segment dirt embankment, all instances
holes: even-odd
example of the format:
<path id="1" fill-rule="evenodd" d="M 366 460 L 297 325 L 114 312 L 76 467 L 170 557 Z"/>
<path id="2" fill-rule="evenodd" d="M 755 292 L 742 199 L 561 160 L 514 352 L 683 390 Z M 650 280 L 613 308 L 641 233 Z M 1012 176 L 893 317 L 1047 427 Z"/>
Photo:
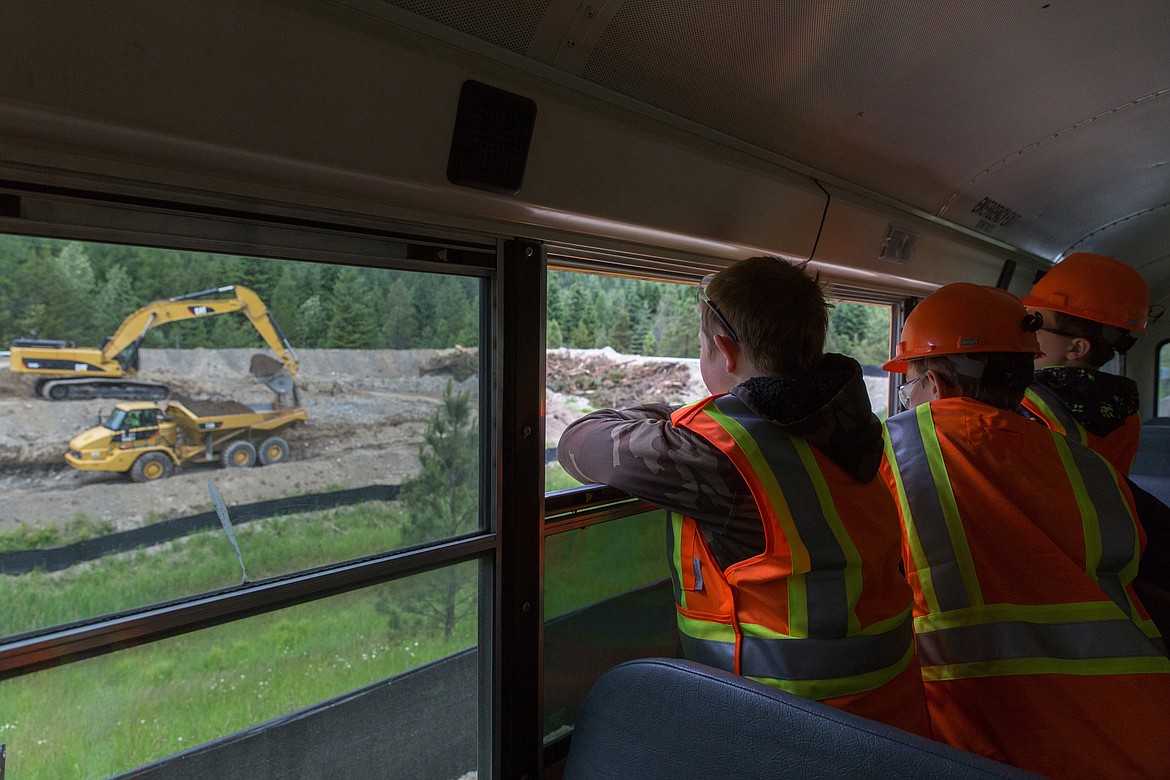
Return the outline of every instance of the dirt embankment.
<path id="1" fill-rule="evenodd" d="M 422 435 L 448 382 L 475 395 L 478 378 L 467 370 L 475 365 L 467 350 L 303 350 L 297 383 L 299 400 L 308 413 L 308 422 L 287 432 L 292 457 L 288 462 L 263 468 L 221 469 L 211 465 L 189 465 L 169 479 L 138 485 L 117 474 L 77 472 L 64 463 L 63 454 L 71 437 L 95 425 L 116 403 L 111 400 L 51 402 L 31 396 L 31 377 L 0 368 L 0 531 L 24 525 L 60 525 L 81 518 L 108 522 L 121 529 L 211 509 L 207 483 L 212 478 L 229 505 L 344 487 L 398 483 L 416 473 Z M 622 356 L 606 350 L 556 350 L 548 352 L 549 385 L 546 409 L 546 440 L 553 446 L 569 421 L 594 408 L 654 400 L 678 402 L 703 394 L 696 362 Z M 252 406 L 270 406 L 274 396 L 247 372 L 254 350 L 195 350 L 144 350 L 140 378 L 165 383 L 186 396 L 216 402 L 234 401 Z"/>

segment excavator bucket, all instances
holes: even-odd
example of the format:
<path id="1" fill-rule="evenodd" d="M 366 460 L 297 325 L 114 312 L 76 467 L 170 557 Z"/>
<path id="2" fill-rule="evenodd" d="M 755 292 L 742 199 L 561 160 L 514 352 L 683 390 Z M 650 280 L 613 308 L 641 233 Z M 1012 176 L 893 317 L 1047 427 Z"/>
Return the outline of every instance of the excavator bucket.
<path id="1" fill-rule="evenodd" d="M 249 370 L 252 375 L 267 386 L 283 400 L 289 393 L 294 391 L 295 385 L 294 380 L 285 369 L 281 362 L 262 353 L 258 353 L 252 356 Z"/>

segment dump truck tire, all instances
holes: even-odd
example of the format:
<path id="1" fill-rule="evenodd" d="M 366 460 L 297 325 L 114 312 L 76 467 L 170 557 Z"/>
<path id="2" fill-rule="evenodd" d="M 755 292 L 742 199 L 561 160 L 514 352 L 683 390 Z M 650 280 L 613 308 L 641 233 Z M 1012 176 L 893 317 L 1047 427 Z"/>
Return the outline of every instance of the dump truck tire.
<path id="1" fill-rule="evenodd" d="M 249 441 L 238 441 L 230 443 L 222 454 L 221 459 L 222 465 L 226 468 L 244 468 L 253 466 L 256 461 L 256 448 Z"/>
<path id="2" fill-rule="evenodd" d="M 289 447 L 286 441 L 282 437 L 274 436 L 263 441 L 259 447 L 258 452 L 258 457 L 261 465 L 270 465 L 280 463 L 288 459 L 289 453 Z"/>
<path id="3" fill-rule="evenodd" d="M 150 452 L 139 457 L 134 463 L 130 470 L 130 478 L 135 482 L 149 482 L 169 477 L 173 472 L 173 464 L 170 458 L 161 452 Z"/>

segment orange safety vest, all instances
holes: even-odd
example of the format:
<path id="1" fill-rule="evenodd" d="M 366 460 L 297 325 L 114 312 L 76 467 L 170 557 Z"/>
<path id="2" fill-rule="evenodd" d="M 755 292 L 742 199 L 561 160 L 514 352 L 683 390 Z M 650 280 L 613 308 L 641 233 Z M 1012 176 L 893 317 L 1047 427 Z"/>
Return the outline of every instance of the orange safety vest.
<path id="1" fill-rule="evenodd" d="M 1139 446 L 1141 433 L 1141 422 L 1138 413 L 1126 418 L 1121 426 L 1105 436 L 1098 436 L 1087 431 L 1076 419 L 1060 398 L 1050 389 L 1038 383 L 1033 383 L 1026 391 L 1021 406 L 1050 428 L 1064 434 L 1104 456 L 1122 476 L 1129 474 Z"/>
<path id="2" fill-rule="evenodd" d="M 887 420 L 883 475 L 893 491 L 904 523 L 903 555 L 915 596 L 915 631 L 932 727 L 936 739 L 1033 771 L 1056 777 L 1157 777 L 1170 771 L 1170 666 L 1161 637 L 1131 587 L 1144 541 L 1127 489 L 1105 459 L 1080 444 L 1017 415 L 962 397 L 926 403 Z"/>
<path id="3" fill-rule="evenodd" d="M 912 595 L 899 569 L 899 523 L 893 502 L 880 478 L 861 484 L 808 444 L 761 417 L 733 395 L 714 396 L 673 412 L 672 424 L 693 431 L 727 454 L 747 483 L 764 520 L 765 552 L 721 570 L 694 519 L 671 512 L 668 540 L 680 636 L 685 657 L 917 733 L 928 734 L 920 675 L 915 657 L 911 615 Z"/>

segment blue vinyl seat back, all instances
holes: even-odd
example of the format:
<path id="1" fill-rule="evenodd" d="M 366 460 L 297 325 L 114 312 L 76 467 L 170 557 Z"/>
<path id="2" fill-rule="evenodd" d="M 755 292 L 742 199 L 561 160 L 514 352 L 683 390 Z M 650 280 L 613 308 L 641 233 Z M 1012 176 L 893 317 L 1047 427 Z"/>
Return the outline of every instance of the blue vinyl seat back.
<path id="1" fill-rule="evenodd" d="M 978 778 L 1035 778 L 1030 773 L 728 673 L 681 659 L 651 658 L 626 662 L 605 673 L 591 689 L 578 715 L 565 768 L 565 780 L 613 780 L 779 778 L 814 780 L 818 778 L 928 778 L 935 780 Z"/>

